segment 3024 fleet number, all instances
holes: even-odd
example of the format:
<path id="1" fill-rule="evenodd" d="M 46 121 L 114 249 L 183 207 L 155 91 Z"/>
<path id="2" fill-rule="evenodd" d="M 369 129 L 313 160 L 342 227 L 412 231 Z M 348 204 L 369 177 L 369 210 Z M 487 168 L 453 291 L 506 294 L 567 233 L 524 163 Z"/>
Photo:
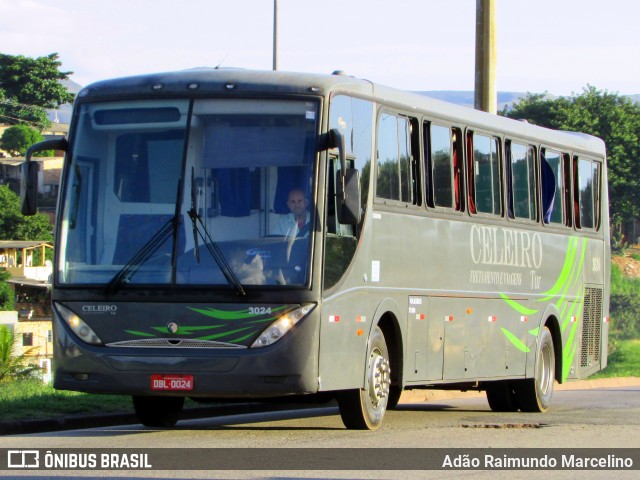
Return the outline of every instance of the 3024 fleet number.
<path id="1" fill-rule="evenodd" d="M 269 314 L 273 313 L 271 307 L 249 307 L 248 310 L 249 314 L 256 315 L 261 315 Z"/>

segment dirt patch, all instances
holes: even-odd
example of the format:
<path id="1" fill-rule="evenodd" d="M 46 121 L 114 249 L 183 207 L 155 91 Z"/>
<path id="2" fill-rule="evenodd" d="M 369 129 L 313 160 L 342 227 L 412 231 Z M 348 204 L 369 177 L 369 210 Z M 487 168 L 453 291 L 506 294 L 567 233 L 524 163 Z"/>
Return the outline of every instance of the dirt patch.
<path id="1" fill-rule="evenodd" d="M 640 261 L 636 260 L 629 255 L 623 256 L 612 256 L 612 263 L 618 266 L 618 267 L 624 276 L 635 278 L 640 278 Z"/>

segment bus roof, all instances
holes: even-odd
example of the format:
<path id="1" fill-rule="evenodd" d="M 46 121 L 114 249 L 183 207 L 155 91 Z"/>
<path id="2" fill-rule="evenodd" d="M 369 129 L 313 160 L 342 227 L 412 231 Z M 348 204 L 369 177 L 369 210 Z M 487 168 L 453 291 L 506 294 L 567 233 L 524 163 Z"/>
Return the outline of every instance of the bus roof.
<path id="1" fill-rule="evenodd" d="M 404 91 L 370 82 L 340 73 L 326 74 L 297 73 L 280 71 L 264 71 L 224 68 L 197 68 L 180 71 L 150 74 L 99 81 L 83 89 L 78 95 L 78 101 L 119 97 L 194 95 L 202 96 L 219 95 L 237 96 L 242 95 L 329 95 L 333 93 L 347 93 L 400 109 L 408 113 L 425 114 L 435 120 L 439 119 L 456 124 L 478 129 L 499 132 L 512 137 L 559 146 L 604 157 L 606 148 L 603 141 L 596 137 L 581 133 L 553 130 L 428 97 L 417 93 Z"/>

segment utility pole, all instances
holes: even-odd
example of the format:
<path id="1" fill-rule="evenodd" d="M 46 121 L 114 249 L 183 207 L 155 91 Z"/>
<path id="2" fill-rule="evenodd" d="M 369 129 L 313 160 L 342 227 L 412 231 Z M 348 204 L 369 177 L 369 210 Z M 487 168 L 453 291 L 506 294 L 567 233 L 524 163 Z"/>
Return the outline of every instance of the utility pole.
<path id="1" fill-rule="evenodd" d="M 277 31 L 278 29 L 278 0 L 274 0 L 273 28 L 273 70 L 276 71 L 277 69 L 278 57 L 277 59 L 278 39 Z"/>
<path id="2" fill-rule="evenodd" d="M 476 0 L 476 47 L 475 70 L 475 97 L 474 104 L 475 108 L 481 110 L 491 113 L 497 113 L 497 93 L 495 83 L 496 46 L 495 7 L 497 0 Z"/>

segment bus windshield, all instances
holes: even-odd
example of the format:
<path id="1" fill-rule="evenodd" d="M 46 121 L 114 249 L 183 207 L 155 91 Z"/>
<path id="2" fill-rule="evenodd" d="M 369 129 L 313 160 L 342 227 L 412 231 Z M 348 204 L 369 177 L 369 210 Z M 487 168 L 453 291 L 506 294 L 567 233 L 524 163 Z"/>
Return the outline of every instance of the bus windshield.
<path id="1" fill-rule="evenodd" d="M 248 99 L 181 100 L 145 100 L 86 103 L 78 107 L 61 206 L 63 210 L 57 268 L 57 283 L 64 285 L 92 285 L 118 289 L 134 285 L 231 285 L 241 292 L 244 285 L 307 285 L 309 281 L 310 239 L 313 233 L 314 205 L 312 188 L 316 155 L 318 106 L 316 102 Z"/>

